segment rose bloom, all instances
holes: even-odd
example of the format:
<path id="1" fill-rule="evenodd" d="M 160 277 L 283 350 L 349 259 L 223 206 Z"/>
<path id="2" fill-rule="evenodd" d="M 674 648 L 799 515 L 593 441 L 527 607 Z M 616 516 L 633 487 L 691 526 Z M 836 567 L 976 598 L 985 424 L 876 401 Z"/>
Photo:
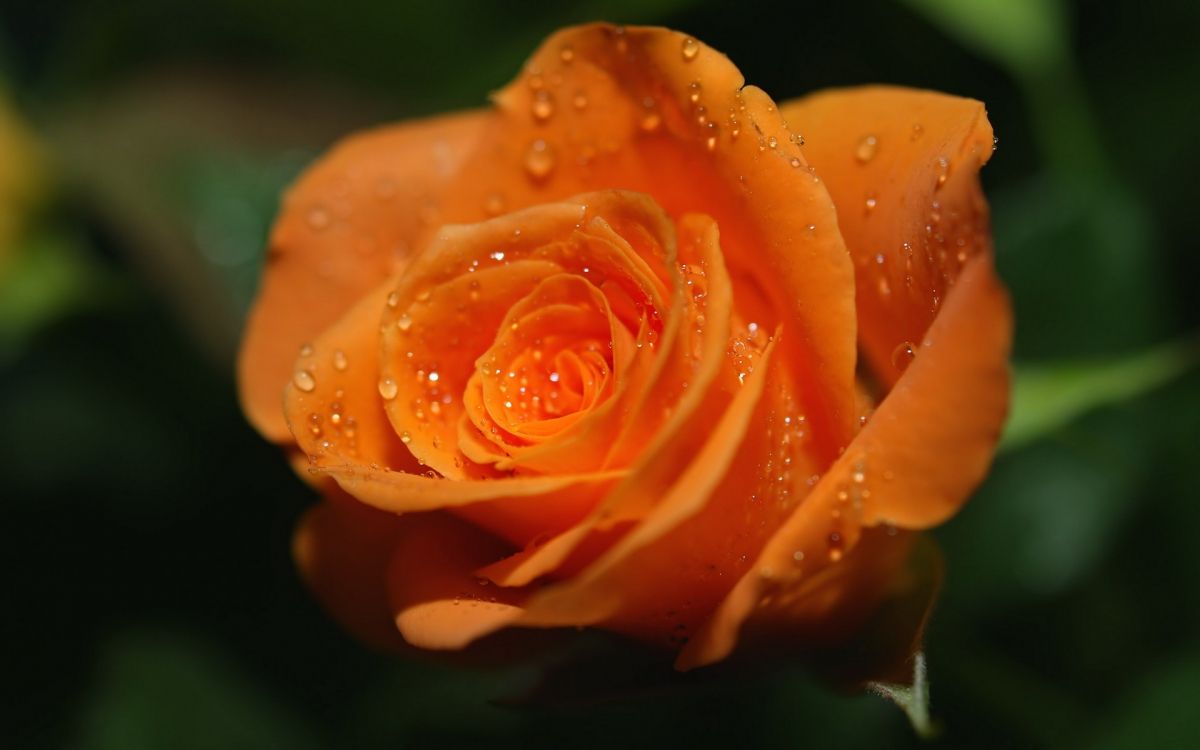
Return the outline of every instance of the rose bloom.
<path id="1" fill-rule="evenodd" d="M 681 670 L 722 660 L 749 634 L 815 644 L 844 642 L 899 585 L 916 533 L 953 515 L 987 471 L 1006 411 L 1011 320 L 1008 300 L 994 273 L 987 211 L 977 172 L 993 151 L 992 131 L 979 101 L 887 86 L 834 90 L 778 106 L 717 51 L 677 31 L 596 24 L 556 32 L 486 109 L 385 127 L 349 137 L 309 169 L 287 195 L 272 234 L 262 285 L 245 333 L 238 371 L 244 410 L 258 431 L 293 454 L 298 471 L 324 494 L 296 531 L 295 556 L 306 581 L 342 624 L 373 644 L 456 650 L 502 628 L 594 626 L 675 650 Z"/>

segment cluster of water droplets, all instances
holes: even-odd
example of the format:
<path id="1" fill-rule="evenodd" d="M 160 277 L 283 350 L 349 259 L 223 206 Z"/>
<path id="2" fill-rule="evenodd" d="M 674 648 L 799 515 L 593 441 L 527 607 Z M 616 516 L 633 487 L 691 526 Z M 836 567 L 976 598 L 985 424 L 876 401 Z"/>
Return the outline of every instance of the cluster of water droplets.
<path id="1" fill-rule="evenodd" d="M 350 456 L 356 456 L 358 451 L 357 438 L 357 420 L 346 412 L 342 402 L 345 397 L 345 391 L 339 387 L 333 390 L 333 398 L 326 411 L 315 411 L 308 413 L 306 422 L 301 429 L 305 429 L 317 443 L 320 452 L 328 452 L 335 448 Z M 314 371 L 319 369 L 315 360 L 318 354 L 310 343 L 301 347 L 292 380 L 293 386 L 304 394 L 311 394 L 316 391 L 318 383 Z M 350 360 L 342 349 L 334 349 L 329 355 L 329 364 L 333 371 L 329 376 L 335 379 L 350 368 Z"/>
<path id="2" fill-rule="evenodd" d="M 928 324 L 928 316 L 935 314 L 967 261 L 988 244 L 986 217 L 986 207 L 979 192 L 953 195 L 947 203 L 942 190 L 954 173 L 954 163 L 949 156 L 939 155 L 935 162 L 933 191 L 918 235 L 901 240 L 896 250 L 881 250 L 872 257 L 865 255 L 858 256 L 859 270 L 868 276 L 867 288 L 873 290 L 880 301 L 898 303 L 923 312 L 906 327 L 919 330 Z M 862 136 L 855 147 L 854 160 L 864 166 L 870 164 L 887 145 L 875 134 L 869 133 Z M 890 361 L 896 370 L 902 373 L 916 357 L 919 347 L 910 340 L 896 342 Z M 876 191 L 868 190 L 864 198 L 865 213 L 869 218 L 880 202 Z M 910 141 L 918 141 L 925 135 L 923 126 L 915 122 L 910 131 Z M 980 149 L 977 145 L 971 156 L 978 158 Z"/>
<path id="3" fill-rule="evenodd" d="M 727 347 L 727 355 L 740 383 L 744 384 L 748 376 L 752 374 L 763 352 L 773 338 L 762 327 L 759 323 L 751 321 L 735 329 Z"/>

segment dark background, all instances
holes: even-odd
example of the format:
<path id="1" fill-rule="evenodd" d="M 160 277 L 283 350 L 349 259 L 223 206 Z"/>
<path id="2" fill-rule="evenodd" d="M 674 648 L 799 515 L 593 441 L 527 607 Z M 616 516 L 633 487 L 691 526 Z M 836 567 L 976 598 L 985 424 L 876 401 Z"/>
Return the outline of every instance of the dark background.
<path id="1" fill-rule="evenodd" d="M 548 10 L 514 3 L 252 2 L 2 2 L 0 14 L 0 578 L 3 583 L 0 742 L 5 747 L 117 748 L 706 745 L 784 747 L 902 746 L 917 743 L 900 711 L 874 695 L 837 695 L 792 662 L 731 681 L 701 679 L 648 695 L 588 696 L 591 678 L 580 672 L 560 700 L 512 708 L 493 703 L 534 683 L 532 668 L 478 670 L 378 656 L 346 637 L 306 594 L 291 567 L 288 538 L 298 516 L 315 498 L 239 414 L 231 372 L 235 348 L 280 190 L 336 137 L 367 124 L 483 104 L 550 30 L 593 18 L 683 29 L 730 55 L 748 79 L 782 100 L 822 87 L 880 81 L 939 89 L 984 100 L 1001 144 L 983 176 L 992 204 L 999 266 L 1017 305 L 1015 418 L 991 478 L 961 514 L 935 533 L 948 561 L 945 591 L 926 638 L 934 707 L 945 747 L 1200 747 L 1200 500 L 1195 481 L 1200 399 L 1196 369 L 1197 198 L 1200 5 L 1189 0 L 1132 3 L 1017 0 L 730 4 L 681 0 L 558 3 Z"/>

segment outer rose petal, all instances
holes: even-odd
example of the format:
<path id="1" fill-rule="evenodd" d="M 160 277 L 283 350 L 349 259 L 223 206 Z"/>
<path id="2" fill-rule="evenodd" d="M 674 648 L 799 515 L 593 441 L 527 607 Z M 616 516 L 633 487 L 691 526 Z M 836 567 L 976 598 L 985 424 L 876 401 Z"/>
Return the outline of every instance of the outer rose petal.
<path id="1" fill-rule="evenodd" d="M 982 102 L 943 94 L 895 87 L 874 86 L 821 92 L 780 106 L 787 123 L 805 136 L 804 154 L 824 180 L 837 206 L 839 226 L 855 262 L 859 343 L 876 377 L 884 387 L 892 387 L 909 362 L 908 350 L 920 341 L 965 263 L 973 256 L 992 250 L 987 208 L 978 180 L 978 170 L 993 154 L 993 135 Z"/>
<path id="2" fill-rule="evenodd" d="M 389 567 L 387 591 L 397 626 L 409 644 L 428 649 L 461 649 L 476 639 L 500 628 L 516 619 L 521 613 L 520 604 L 526 595 L 524 591 L 487 585 L 472 572 L 480 565 L 506 553 L 505 545 L 476 527 L 443 513 L 405 515 L 401 520 L 393 558 Z"/>
<path id="3" fill-rule="evenodd" d="M 457 173 L 490 116 L 480 111 L 402 124 L 365 132 L 346 139 L 308 170 L 286 195 L 270 238 L 270 250 L 258 296 L 248 319 L 238 364 L 238 378 L 243 409 L 251 423 L 265 436 L 279 443 L 291 439 L 279 407 L 283 385 L 288 381 L 297 351 L 332 323 L 360 297 L 403 265 L 409 254 L 442 224 L 435 201 Z M 457 220 L 476 220 L 484 216 L 481 207 L 453 216 Z"/>
<path id="4" fill-rule="evenodd" d="M 391 649 L 403 646 L 403 641 L 395 630 L 386 588 L 388 566 L 393 556 L 401 520 L 396 516 L 375 510 L 333 488 L 327 492 L 325 500 L 307 511 L 299 524 L 293 539 L 293 555 L 304 581 L 344 627 L 362 640 L 377 647 Z"/>
<path id="5" fill-rule="evenodd" d="M 860 433 L 800 507 L 778 531 L 698 635 L 686 646 L 677 664 L 683 669 L 719 661 L 733 650 L 741 626 L 770 592 L 784 589 L 836 562 L 856 545 L 862 526 L 889 522 L 907 528 L 923 528 L 947 519 L 986 474 L 1008 405 L 1008 358 L 1012 321 L 1008 298 L 995 276 L 990 255 L 984 254 L 969 261 L 927 334 L 915 359 Z"/>
<path id="6" fill-rule="evenodd" d="M 447 199 L 470 206 L 501 205 L 509 210 L 593 190 L 617 188 L 647 193 L 673 217 L 702 212 L 717 221 L 731 276 L 763 290 L 785 322 L 787 347 L 779 356 L 793 362 L 802 401 L 812 423 L 815 450 L 828 462 L 850 441 L 854 427 L 854 360 L 853 271 L 838 230 L 833 204 L 821 181 L 806 169 L 807 164 L 773 102 L 759 88 L 743 87 L 743 77 L 726 57 L 680 33 L 661 28 L 624 28 L 598 24 L 565 29 L 549 38 L 527 63 L 524 75 L 496 95 L 495 123 L 487 131 Z M 685 43 L 696 48 L 696 55 L 682 55 Z"/>

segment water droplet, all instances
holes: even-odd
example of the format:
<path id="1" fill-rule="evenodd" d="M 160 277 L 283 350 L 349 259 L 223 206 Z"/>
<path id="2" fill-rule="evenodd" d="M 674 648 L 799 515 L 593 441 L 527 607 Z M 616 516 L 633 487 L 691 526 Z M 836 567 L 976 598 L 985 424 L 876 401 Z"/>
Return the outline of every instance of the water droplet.
<path id="1" fill-rule="evenodd" d="M 700 45 L 694 38 L 686 37 L 682 43 L 682 55 L 684 60 L 690 62 L 696 58 L 700 50 Z"/>
<path id="2" fill-rule="evenodd" d="M 412 438 L 410 433 L 407 431 L 403 431 L 400 436 L 401 442 L 407 445 L 407 444 L 411 443 Z"/>
<path id="3" fill-rule="evenodd" d="M 840 533 L 835 531 L 830 533 L 827 539 L 829 560 L 835 563 L 842 559 L 844 552 L 844 542 Z"/>
<path id="4" fill-rule="evenodd" d="M 312 392 L 316 386 L 315 380 L 311 372 L 305 369 L 301 369 L 294 372 L 293 381 L 295 387 L 304 392 Z"/>
<path id="5" fill-rule="evenodd" d="M 554 115 L 554 104 L 553 97 L 548 90 L 538 90 L 534 96 L 531 109 L 534 119 L 539 122 L 546 122 Z"/>
<path id="6" fill-rule="evenodd" d="M 492 193 L 485 199 L 484 208 L 485 213 L 491 216 L 496 216 L 503 213 L 505 204 L 503 196 L 498 193 Z"/>
<path id="7" fill-rule="evenodd" d="M 661 124 L 661 116 L 655 112 L 647 112 L 642 118 L 640 122 L 640 126 L 643 131 L 648 133 L 656 131 Z"/>
<path id="8" fill-rule="evenodd" d="M 795 550 L 793 554 L 793 559 L 797 562 L 802 562 L 805 558 L 805 553 L 801 550 Z"/>
<path id="9" fill-rule="evenodd" d="M 865 205 L 867 212 L 871 212 L 877 205 L 877 201 L 875 197 L 871 196 L 865 200 Z"/>
<path id="10" fill-rule="evenodd" d="M 528 175 L 535 180 L 541 180 L 547 178 L 555 167 L 555 158 L 549 145 L 542 138 L 533 141 L 525 157 L 524 166 Z"/>
<path id="11" fill-rule="evenodd" d="M 398 305 L 399 301 L 399 296 L 398 292 L 391 292 L 387 298 L 387 303 L 388 307 L 394 308 Z"/>
<path id="12" fill-rule="evenodd" d="M 694 104 L 700 102 L 700 95 L 701 85 L 699 81 L 694 81 L 689 84 L 689 100 Z"/>
<path id="13" fill-rule="evenodd" d="M 801 160 L 797 157 L 792 157 L 789 162 L 792 168 L 799 168 L 802 164 Z"/>
<path id="14" fill-rule="evenodd" d="M 778 139 L 774 136 L 769 136 L 767 139 L 767 144 L 770 149 L 776 149 L 778 146 Z"/>
<path id="15" fill-rule="evenodd" d="M 855 158 L 861 163 L 866 163 L 873 159 L 876 154 L 878 145 L 876 136 L 872 135 L 866 135 L 859 143 L 855 152 Z"/>
<path id="16" fill-rule="evenodd" d="M 411 317 L 406 312 L 397 319 L 396 325 L 399 330 L 403 332 L 406 332 L 411 329 L 413 322 Z"/>
<path id="17" fill-rule="evenodd" d="M 312 229 L 320 231 L 328 227 L 331 221 L 331 217 L 325 207 L 317 206 L 311 209 L 307 216 L 307 222 Z"/>
<path id="18" fill-rule="evenodd" d="M 390 400 L 395 398 L 398 392 L 398 385 L 392 378 L 387 377 L 379 380 L 378 389 L 381 396 L 386 400 Z"/>
<path id="19" fill-rule="evenodd" d="M 348 366 L 348 360 L 345 352 L 339 349 L 334 351 L 333 358 L 333 365 L 336 371 L 345 371 Z"/>
<path id="20" fill-rule="evenodd" d="M 300 349 L 298 354 L 302 357 L 311 357 L 314 351 L 312 345 L 305 343 Z"/>
<path id="21" fill-rule="evenodd" d="M 914 141 L 918 140 L 923 134 L 924 130 L 922 125 L 918 123 L 914 123 L 912 127 L 910 138 Z"/>
<path id="22" fill-rule="evenodd" d="M 572 100 L 572 104 L 576 110 L 582 110 L 586 108 L 588 103 L 588 99 L 586 93 L 582 91 L 577 91 Z"/>
<path id="23" fill-rule="evenodd" d="M 575 56 L 573 48 L 569 45 L 564 45 L 560 51 L 560 59 L 565 64 L 570 64 L 573 60 Z"/>
<path id="24" fill-rule="evenodd" d="M 435 371 L 431 371 L 427 377 L 428 381 L 433 382 L 438 382 L 440 378 L 439 372 Z"/>
<path id="25" fill-rule="evenodd" d="M 911 342 L 904 341 L 893 350 L 892 357 L 892 363 L 895 368 L 903 373 L 915 358 L 916 354 L 914 346 Z"/>
<path id="26" fill-rule="evenodd" d="M 615 46 L 618 54 L 625 55 L 628 51 L 628 45 L 627 32 L 624 26 L 619 26 L 614 29 L 613 33 L 615 37 Z"/>

